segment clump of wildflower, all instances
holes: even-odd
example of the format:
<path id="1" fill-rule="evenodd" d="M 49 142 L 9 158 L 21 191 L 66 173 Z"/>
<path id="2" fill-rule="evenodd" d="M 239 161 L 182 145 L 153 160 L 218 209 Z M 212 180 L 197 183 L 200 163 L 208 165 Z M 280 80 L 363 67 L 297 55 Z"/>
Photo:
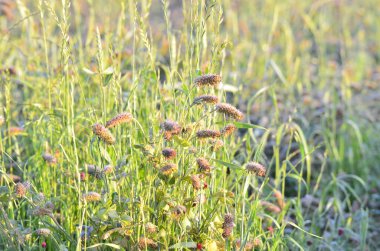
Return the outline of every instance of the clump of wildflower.
<path id="1" fill-rule="evenodd" d="M 235 130 L 237 129 L 235 125 L 231 124 L 229 124 L 225 126 L 221 131 L 222 136 L 225 136 L 226 137 L 234 133 Z"/>
<path id="2" fill-rule="evenodd" d="M 93 192 L 89 192 L 82 195 L 83 200 L 87 202 L 91 202 L 100 201 L 101 199 L 101 195 L 99 193 Z"/>
<path id="3" fill-rule="evenodd" d="M 281 208 L 278 206 L 272 203 L 265 201 L 260 201 L 261 206 L 266 210 L 273 213 L 278 214 L 281 212 Z"/>
<path id="4" fill-rule="evenodd" d="M 207 74 L 202 76 L 201 76 L 195 79 L 194 82 L 197 86 L 201 87 L 204 86 L 210 86 L 215 87 L 219 85 L 221 81 L 221 76 L 214 74 Z"/>
<path id="5" fill-rule="evenodd" d="M 173 218 L 178 220 L 181 217 L 185 214 L 186 214 L 187 210 L 185 206 L 179 205 L 177 205 L 177 206 L 173 208 L 172 213 Z"/>
<path id="6" fill-rule="evenodd" d="M 145 229 L 147 233 L 152 234 L 156 232 L 157 232 L 157 226 L 150 222 L 149 222 L 145 225 Z"/>
<path id="7" fill-rule="evenodd" d="M 138 245 L 139 249 L 144 250 L 149 249 L 147 248 L 156 249 L 158 248 L 158 244 L 153 240 L 145 237 L 141 237 L 140 239 L 139 237 Z"/>
<path id="8" fill-rule="evenodd" d="M 213 138 L 220 137 L 221 133 L 220 132 L 216 130 L 207 129 L 205 130 L 200 130 L 199 132 L 198 130 L 196 134 L 197 138 L 201 139 L 208 138 Z"/>
<path id="9" fill-rule="evenodd" d="M 38 229 L 35 231 L 36 235 L 41 236 L 47 237 L 48 236 L 51 234 L 51 230 L 47 228 L 42 228 Z"/>
<path id="10" fill-rule="evenodd" d="M 93 125 L 93 130 L 94 134 L 98 136 L 100 139 L 106 143 L 111 145 L 115 143 L 116 141 L 114 137 L 109 130 L 102 125 L 98 123 L 97 123 Z"/>
<path id="11" fill-rule="evenodd" d="M 219 140 L 215 139 L 212 139 L 209 141 L 212 145 L 212 151 L 217 151 L 224 146 L 224 142 L 223 141 L 218 139 Z"/>
<path id="12" fill-rule="evenodd" d="M 26 194 L 28 189 L 26 185 L 22 183 L 17 183 L 15 186 L 14 190 L 17 197 L 24 197 Z"/>
<path id="13" fill-rule="evenodd" d="M 218 103 L 215 107 L 217 112 L 221 113 L 229 117 L 233 118 L 237 120 L 242 120 L 244 117 L 243 113 L 233 106 L 227 103 Z"/>
<path id="14" fill-rule="evenodd" d="M 172 174 L 177 171 L 177 165 L 173 163 L 169 163 L 167 164 L 160 169 L 160 171 L 163 175 L 168 176 Z"/>
<path id="15" fill-rule="evenodd" d="M 103 171 L 100 167 L 93 165 L 87 165 L 87 173 L 92 176 L 96 178 L 97 179 L 99 179 L 103 177 Z"/>
<path id="16" fill-rule="evenodd" d="M 55 165 L 57 162 L 57 158 L 54 156 L 48 153 L 44 153 L 42 156 L 43 159 L 50 165 Z"/>
<path id="17" fill-rule="evenodd" d="M 199 171 L 202 173 L 210 173 L 210 172 L 212 168 L 208 160 L 204 158 L 198 158 L 196 161 L 198 165 Z"/>
<path id="18" fill-rule="evenodd" d="M 211 95 L 202 95 L 197 97 L 193 100 L 192 106 L 193 105 L 205 103 L 203 104 L 214 104 L 218 103 L 218 97 Z"/>
<path id="19" fill-rule="evenodd" d="M 176 151 L 174 149 L 170 148 L 166 148 L 162 150 L 162 154 L 165 158 L 169 160 L 175 158 L 176 156 Z"/>
<path id="20" fill-rule="evenodd" d="M 246 171 L 250 173 L 256 174 L 256 175 L 261 177 L 265 177 L 266 173 L 266 168 L 262 165 L 260 163 L 254 162 L 249 162 L 246 166 Z"/>
<path id="21" fill-rule="evenodd" d="M 223 227 L 223 231 L 222 235 L 225 239 L 231 236 L 233 228 L 235 224 L 234 223 L 234 216 L 230 213 L 226 213 L 224 217 L 224 221 L 222 227 Z"/>
<path id="22" fill-rule="evenodd" d="M 112 128 L 119 125 L 123 123 L 127 123 L 131 121 L 132 121 L 133 117 L 132 114 L 131 114 L 127 112 L 123 112 L 125 113 L 118 114 L 118 115 L 114 117 L 110 120 L 106 122 L 106 128 Z"/>

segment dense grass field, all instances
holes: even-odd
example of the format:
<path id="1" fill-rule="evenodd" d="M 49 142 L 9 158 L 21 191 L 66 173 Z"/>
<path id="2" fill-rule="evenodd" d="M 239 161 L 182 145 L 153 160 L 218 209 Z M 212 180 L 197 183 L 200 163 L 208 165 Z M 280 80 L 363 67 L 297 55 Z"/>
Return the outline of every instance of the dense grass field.
<path id="1" fill-rule="evenodd" d="M 0 250 L 307 250 L 376 250 L 380 245 L 380 30 L 380 11 L 377 0 L 282 0 L 188 0 L 96 1 L 92 0 L 32 1 L 0 0 Z"/>

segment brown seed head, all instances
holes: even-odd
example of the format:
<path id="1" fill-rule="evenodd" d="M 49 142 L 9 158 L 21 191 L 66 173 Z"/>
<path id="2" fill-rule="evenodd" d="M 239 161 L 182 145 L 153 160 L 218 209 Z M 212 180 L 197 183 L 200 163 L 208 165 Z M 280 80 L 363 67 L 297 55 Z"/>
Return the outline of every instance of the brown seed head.
<path id="1" fill-rule="evenodd" d="M 114 144 L 116 140 L 109 130 L 102 125 L 98 123 L 97 123 L 93 125 L 93 130 L 94 134 L 95 134 L 102 140 L 106 143 L 112 145 L 110 144 Z"/>
<path id="2" fill-rule="evenodd" d="M 212 149 L 213 151 L 217 151 L 224 146 L 224 142 L 223 141 L 218 139 L 219 140 L 215 139 L 211 139 L 210 142 L 211 145 L 212 143 Z"/>
<path id="3" fill-rule="evenodd" d="M 57 163 L 57 161 L 56 157 L 48 153 L 44 153 L 42 156 L 45 161 L 50 165 L 53 165 Z"/>
<path id="4" fill-rule="evenodd" d="M 87 193 L 82 195 L 83 200 L 87 202 L 91 202 L 100 201 L 101 199 L 101 195 L 99 193 L 93 192 L 89 192 Z"/>
<path id="5" fill-rule="evenodd" d="M 200 172 L 202 173 L 206 173 L 206 174 L 210 173 L 212 168 L 208 160 L 204 158 L 198 158 L 196 161 L 198 165 L 199 169 Z"/>
<path id="6" fill-rule="evenodd" d="M 40 216 L 51 215 L 52 213 L 52 209 L 46 207 L 46 204 L 45 207 L 36 206 L 33 210 L 32 213 L 32 215 L 36 216 Z"/>
<path id="7" fill-rule="evenodd" d="M 176 151 L 174 149 L 170 148 L 166 148 L 162 150 L 162 154 L 165 158 L 169 160 L 175 158 L 176 156 Z"/>
<path id="8" fill-rule="evenodd" d="M 51 230 L 47 228 L 42 228 L 38 229 L 35 231 L 36 235 L 41 236 L 47 237 L 48 236 L 51 234 Z"/>
<path id="9" fill-rule="evenodd" d="M 273 213 L 278 214 L 281 212 L 281 208 L 274 204 L 266 201 L 260 201 L 261 206 L 266 210 Z"/>
<path id="10" fill-rule="evenodd" d="M 173 163 L 169 163 L 167 164 L 163 167 L 160 170 L 160 171 L 163 175 L 168 176 L 172 174 L 177 171 L 177 165 Z"/>
<path id="11" fill-rule="evenodd" d="M 150 222 L 148 222 L 145 226 L 146 232 L 150 234 L 152 234 L 156 232 L 157 232 L 157 226 Z"/>
<path id="12" fill-rule="evenodd" d="M 190 177 L 192 185 L 195 190 L 197 190 L 201 189 L 202 185 L 201 180 L 199 176 L 200 175 L 191 175 L 191 177 Z"/>
<path id="13" fill-rule="evenodd" d="M 23 183 L 17 183 L 15 186 L 15 190 L 14 188 L 16 196 L 20 198 L 20 197 L 24 197 L 26 194 L 28 189 L 27 188 Z"/>
<path id="14" fill-rule="evenodd" d="M 103 171 L 100 167 L 93 165 L 87 165 L 87 173 L 92 176 L 96 178 L 97 179 L 101 179 L 103 176 Z"/>
<path id="15" fill-rule="evenodd" d="M 207 129 L 205 130 L 201 130 L 196 133 L 196 135 L 199 139 L 208 138 L 213 138 L 220 137 L 220 135 L 221 135 L 219 131 Z"/>
<path id="16" fill-rule="evenodd" d="M 215 107 L 217 112 L 221 113 L 229 117 L 233 118 L 237 120 L 242 120 L 244 117 L 243 113 L 233 106 L 227 103 L 218 103 Z"/>
<path id="17" fill-rule="evenodd" d="M 226 125 L 221 131 L 221 134 L 226 137 L 234 133 L 235 130 L 237 129 L 235 125 L 231 124 Z"/>
<path id="18" fill-rule="evenodd" d="M 273 195 L 277 200 L 277 203 L 280 208 L 283 209 L 285 205 L 283 196 L 281 192 L 277 190 L 274 190 Z"/>
<path id="19" fill-rule="evenodd" d="M 141 237 L 140 239 L 139 237 L 138 245 L 139 249 L 143 250 L 150 249 L 156 249 L 158 248 L 158 244 L 153 240 L 145 237 Z"/>
<path id="20" fill-rule="evenodd" d="M 201 76 L 195 79 L 194 82 L 198 87 L 206 86 L 210 86 L 214 87 L 218 86 L 221 81 L 221 76 L 214 74 L 208 74 Z"/>
<path id="21" fill-rule="evenodd" d="M 256 174 L 256 175 L 261 177 L 265 177 L 266 173 L 266 168 L 262 165 L 260 163 L 254 162 L 249 162 L 246 166 L 246 171 L 250 173 Z"/>
<path id="22" fill-rule="evenodd" d="M 222 226 L 223 228 L 223 235 L 222 233 L 223 238 L 227 238 L 231 236 L 234 225 L 234 216 L 232 214 L 228 213 L 224 215 L 224 221 Z"/>
<path id="23" fill-rule="evenodd" d="M 164 131 L 169 132 L 173 135 L 176 135 L 180 133 L 181 131 L 181 126 L 176 122 L 169 120 L 167 120 L 161 124 L 161 127 Z"/>
<path id="24" fill-rule="evenodd" d="M 200 104 L 204 103 L 205 104 L 214 104 L 218 103 L 218 97 L 211 95 L 202 95 L 197 97 L 196 97 L 193 102 L 192 105 Z"/>
<path id="25" fill-rule="evenodd" d="M 112 128 L 119 125 L 123 123 L 127 123 L 131 121 L 132 121 L 133 117 L 131 113 L 126 112 L 124 113 L 118 114 L 118 115 L 114 117 L 110 120 L 106 122 L 106 128 Z"/>
<path id="26" fill-rule="evenodd" d="M 185 206 L 179 205 L 177 205 L 174 209 L 173 207 L 172 214 L 175 219 L 178 219 L 185 214 L 186 214 L 187 210 Z"/>

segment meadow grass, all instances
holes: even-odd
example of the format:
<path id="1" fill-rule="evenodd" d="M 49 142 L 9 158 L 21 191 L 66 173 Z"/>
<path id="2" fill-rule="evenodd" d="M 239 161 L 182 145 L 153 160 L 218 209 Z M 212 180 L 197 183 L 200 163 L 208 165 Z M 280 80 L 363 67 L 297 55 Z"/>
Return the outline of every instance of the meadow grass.
<path id="1" fill-rule="evenodd" d="M 113 250 L 374 250 L 378 246 L 379 190 L 380 110 L 379 24 L 377 0 L 359 1 L 235 1 L 229 0 L 207 1 L 73 1 L 14 1 L 2 0 L 0 4 L 0 164 L 1 170 L 0 203 L 0 250 Z"/>

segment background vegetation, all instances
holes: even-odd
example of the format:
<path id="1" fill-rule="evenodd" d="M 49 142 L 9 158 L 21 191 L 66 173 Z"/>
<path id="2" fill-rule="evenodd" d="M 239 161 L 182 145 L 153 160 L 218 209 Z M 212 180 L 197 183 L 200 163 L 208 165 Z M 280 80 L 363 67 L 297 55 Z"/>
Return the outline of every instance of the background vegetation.
<path id="1" fill-rule="evenodd" d="M 164 1 L 16 1 L 0 0 L 0 165 L 1 169 L 0 206 L 0 247 L 7 250 L 28 249 L 70 250 L 91 247 L 95 249 L 168 249 L 241 250 L 253 248 L 259 250 L 374 250 L 378 247 L 379 231 L 380 92 L 379 15 L 378 1 L 321 0 L 317 1 L 272 0 Z M 202 94 L 216 95 L 221 102 L 231 103 L 244 113 L 244 120 L 237 122 L 214 113 L 212 106 L 191 106 L 193 99 Z M 134 119 L 111 130 L 117 141 L 111 147 L 98 139 L 91 129 L 95 123 L 104 123 L 121 112 L 130 112 Z M 196 139 L 196 131 L 203 129 L 221 130 L 229 122 L 240 129 L 229 137 L 223 138 L 224 146 L 218 150 L 213 149 L 211 141 Z M 198 173 L 196 160 L 200 157 L 206 157 L 214 168 L 200 190 L 194 190 L 190 176 Z M 167 161 L 160 155 L 164 147 L 175 148 L 177 169 L 169 177 L 159 171 Z M 194 85 L 195 78 L 208 73 L 220 74 L 223 84 L 218 88 L 199 88 Z M 163 139 L 161 124 L 167 119 L 175 121 L 185 130 L 170 140 Z M 249 161 L 260 162 L 268 169 L 264 178 L 246 172 L 245 167 Z M 225 214 L 233 214 L 234 222 L 232 235 L 224 239 Z M 91 202 L 83 200 L 83 194 L 94 191 L 101 196 L 99 201 Z M 178 211 L 179 204 L 186 209 Z"/>

